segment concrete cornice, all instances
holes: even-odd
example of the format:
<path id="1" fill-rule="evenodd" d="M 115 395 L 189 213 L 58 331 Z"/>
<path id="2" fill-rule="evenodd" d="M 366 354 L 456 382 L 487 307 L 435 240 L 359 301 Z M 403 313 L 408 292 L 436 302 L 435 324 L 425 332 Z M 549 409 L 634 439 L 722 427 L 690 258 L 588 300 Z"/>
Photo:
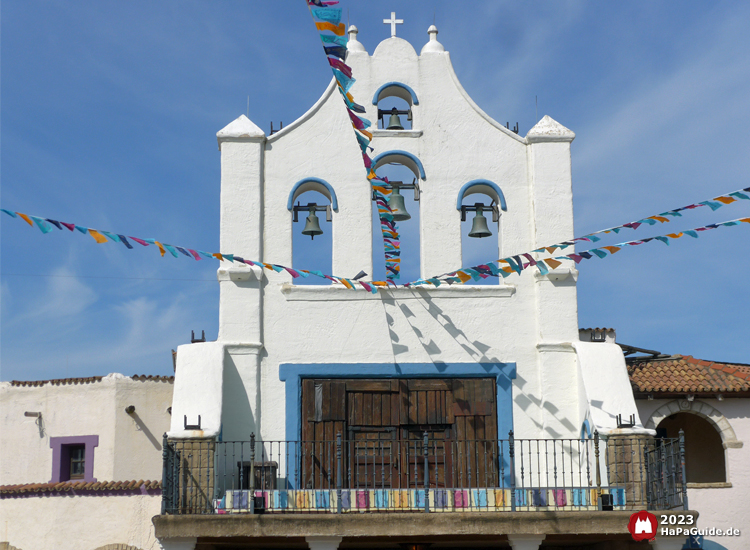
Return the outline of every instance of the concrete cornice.
<path id="1" fill-rule="evenodd" d="M 267 537 L 272 538 L 340 536 L 344 532 L 347 538 L 432 536 L 459 540 L 463 537 L 548 534 L 565 535 L 628 535 L 627 527 L 632 511 L 600 511 L 530 512 L 466 512 L 428 514 L 416 513 L 327 514 L 203 515 L 164 515 L 152 517 L 158 539 L 177 537 Z M 698 517 L 697 511 L 659 511 L 666 515 L 680 514 Z"/>

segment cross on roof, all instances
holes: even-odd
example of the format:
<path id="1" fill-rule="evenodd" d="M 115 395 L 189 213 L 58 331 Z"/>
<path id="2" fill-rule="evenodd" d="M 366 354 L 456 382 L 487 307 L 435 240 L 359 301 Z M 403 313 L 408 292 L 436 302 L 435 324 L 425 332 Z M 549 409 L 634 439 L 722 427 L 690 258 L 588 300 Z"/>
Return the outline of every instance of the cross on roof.
<path id="1" fill-rule="evenodd" d="M 404 21 L 401 19 L 396 19 L 395 12 L 391 12 L 391 19 L 384 19 L 382 23 L 391 25 L 391 37 L 396 37 L 396 24 L 403 24 Z"/>

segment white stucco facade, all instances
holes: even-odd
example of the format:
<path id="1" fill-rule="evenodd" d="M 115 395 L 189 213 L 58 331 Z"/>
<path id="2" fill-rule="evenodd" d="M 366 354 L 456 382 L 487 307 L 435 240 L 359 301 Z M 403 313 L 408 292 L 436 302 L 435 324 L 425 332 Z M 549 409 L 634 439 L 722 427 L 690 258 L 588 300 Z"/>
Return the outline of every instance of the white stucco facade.
<path id="1" fill-rule="evenodd" d="M 162 435 L 168 429 L 173 385 L 169 379 L 163 378 L 142 381 L 118 374 L 111 374 L 98 381 L 57 383 L 47 382 L 42 385 L 13 385 L 8 382 L 0 383 L 0 407 L 2 422 L 0 433 L 0 445 L 3 450 L 3 459 L 0 468 L 0 485 L 51 482 L 53 468 L 50 438 L 85 436 L 98 436 L 98 445 L 95 449 L 93 476 L 99 481 L 142 480 L 160 480 L 162 471 L 161 448 Z M 7 454 L 12 448 L 15 456 L 23 456 L 25 460 L 9 460 Z M 41 413 L 41 417 L 25 416 L 26 412 Z M 124 410 L 129 406 L 135 406 L 134 412 L 130 415 Z"/>
<path id="2" fill-rule="evenodd" d="M 124 376 L 119 373 L 103 377 L 27 382 L 0 382 L 0 541 L 22 550 L 70 549 L 85 548 L 96 549 L 110 545 L 126 545 L 141 549 L 158 548 L 151 518 L 161 510 L 162 437 L 169 427 L 173 382 L 169 377 Z M 65 457 L 60 454 L 60 442 L 86 444 L 85 479 L 71 480 L 65 476 Z"/>
<path id="3" fill-rule="evenodd" d="M 692 402 L 685 399 L 670 399 L 636 400 L 640 416 L 646 428 L 654 428 L 667 416 L 677 413 L 695 414 L 709 421 L 721 437 L 726 467 L 726 482 L 711 484 L 688 484 L 688 496 L 690 508 L 701 511 L 697 526 L 702 529 L 715 528 L 722 529 L 735 528 L 741 531 L 741 537 L 717 537 L 705 536 L 706 541 L 711 540 L 730 550 L 745 550 L 747 546 L 747 528 L 750 524 L 750 510 L 747 505 L 747 496 L 750 492 L 750 453 L 747 445 L 750 440 L 750 401 L 746 398 L 705 399 L 697 398 Z"/>
<path id="4" fill-rule="evenodd" d="M 86 496 L 36 496 L 0 499 L 0 514 L 1 522 L 0 541 L 6 541 L 19 550 L 74 550 L 85 549 L 95 550 L 113 545 L 126 545 L 141 550 L 156 550 L 161 548 L 154 535 L 154 528 L 150 518 L 160 513 L 161 499 L 160 495 Z"/>
<path id="5" fill-rule="evenodd" d="M 247 440 L 252 432 L 266 441 L 298 438 L 290 429 L 289 414 L 298 414 L 285 392 L 279 365 L 346 365 L 354 375 L 366 373 L 369 364 L 420 365 L 439 378 L 442 365 L 504 364 L 515 368 L 512 392 L 512 425 L 517 437 L 577 437 L 590 406 L 580 372 L 597 367 L 579 356 L 572 344 L 578 341 L 576 282 L 578 274 L 572 261 L 543 276 L 533 268 L 491 286 L 450 286 L 389 289 L 373 295 L 361 289 L 354 291 L 339 286 L 317 287 L 295 285 L 291 276 L 225 262 L 217 273 L 221 290 L 219 338 L 216 342 L 186 345 L 178 348 L 176 392 L 170 437 L 222 434 L 223 440 Z M 394 36 L 380 43 L 371 56 L 351 33 L 347 60 L 357 81 L 350 91 L 371 121 L 377 121 L 376 91 L 389 82 L 398 84 L 385 90 L 409 100 L 413 115 L 412 129 L 400 131 L 374 130 L 372 157 L 396 151 L 375 165 L 394 161 L 411 168 L 420 185 L 420 265 L 423 278 L 456 270 L 462 266 L 460 213 L 456 206 L 461 187 L 474 180 L 489 180 L 500 188 L 508 206 L 492 229 L 499 231 L 498 257 L 521 253 L 573 237 L 573 221 L 570 146 L 575 134 L 546 115 L 524 138 L 491 119 L 465 94 L 434 28 L 420 56 L 407 41 Z M 293 266 L 292 213 L 286 205 L 297 196 L 295 185 L 311 177 L 326 181 L 335 192 L 338 207 L 332 213 L 332 273 L 350 278 L 361 270 L 372 274 L 371 188 L 348 116 L 333 79 L 318 102 L 296 121 L 269 137 L 243 115 L 217 134 L 221 156 L 221 248 L 244 258 Z M 324 186 L 305 182 L 298 190 L 318 189 L 330 200 L 332 195 Z M 201 431 L 184 429 L 184 420 L 193 425 L 201 415 Z M 623 373 L 604 370 L 599 376 L 619 379 Z"/>

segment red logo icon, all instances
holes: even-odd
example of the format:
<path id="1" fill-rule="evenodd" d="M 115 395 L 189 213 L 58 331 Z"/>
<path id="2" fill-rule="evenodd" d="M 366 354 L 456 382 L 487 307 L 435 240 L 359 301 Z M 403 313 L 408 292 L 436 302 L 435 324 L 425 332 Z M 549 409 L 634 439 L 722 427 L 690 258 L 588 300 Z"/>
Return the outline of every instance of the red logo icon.
<path id="1" fill-rule="evenodd" d="M 628 524 L 628 530 L 635 541 L 649 540 L 653 540 L 656 536 L 658 525 L 656 516 L 650 512 L 644 511 L 633 513 Z"/>

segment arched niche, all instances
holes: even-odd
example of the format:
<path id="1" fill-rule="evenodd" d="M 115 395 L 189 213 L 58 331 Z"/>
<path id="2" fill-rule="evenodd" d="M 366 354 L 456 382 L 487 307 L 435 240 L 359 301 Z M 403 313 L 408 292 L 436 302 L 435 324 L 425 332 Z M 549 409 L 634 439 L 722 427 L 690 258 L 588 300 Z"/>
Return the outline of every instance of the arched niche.
<path id="1" fill-rule="evenodd" d="M 501 227 L 499 211 L 507 211 L 507 206 L 504 195 L 498 185 L 487 179 L 475 179 L 464 184 L 458 194 L 456 208 L 460 213 L 465 206 L 466 212 L 462 212 L 461 233 L 461 243 L 462 265 L 466 267 L 492 262 L 502 257 L 501 240 Z M 474 225 L 474 217 L 478 215 L 474 209 L 478 203 L 484 205 L 482 215 L 486 218 L 487 226 L 491 234 L 484 238 L 475 238 L 468 235 Z M 500 284 L 500 277 L 492 276 L 470 283 L 476 285 L 495 285 Z"/>
<path id="2" fill-rule="evenodd" d="M 330 202 L 330 210 L 338 211 L 338 202 L 334 188 L 325 180 L 315 177 L 310 177 L 302 179 L 295 183 L 290 192 L 287 205 L 288 211 L 299 210 L 295 214 L 298 222 L 294 222 L 295 215 L 292 216 L 292 267 L 306 270 L 319 271 L 325 274 L 330 274 L 332 269 L 332 247 L 333 219 L 326 221 L 330 212 L 325 210 L 325 198 Z M 311 239 L 301 234 L 309 214 L 305 209 L 305 203 L 315 203 L 319 209 L 315 214 L 323 234 Z M 331 281 L 314 276 L 298 278 L 294 280 L 294 285 L 328 285 Z M 297 208 L 295 202 L 301 203 Z"/>
<path id="3" fill-rule="evenodd" d="M 737 439 L 734 431 L 729 422 L 721 412 L 707 403 L 701 401 L 673 400 L 660 407 L 653 412 L 645 425 L 645 428 L 654 429 L 666 418 L 678 412 L 688 412 L 703 417 L 711 423 L 719 433 L 725 448 L 741 448 L 744 444 Z"/>
<path id="4" fill-rule="evenodd" d="M 372 104 L 377 105 L 382 99 L 395 96 L 400 98 L 407 102 L 410 107 L 420 104 L 416 94 L 412 88 L 405 84 L 393 81 L 395 82 L 389 82 L 380 86 L 373 96 Z"/>
<path id="5" fill-rule="evenodd" d="M 411 170 L 415 177 L 422 180 L 426 180 L 425 170 L 420 160 L 414 154 L 401 150 L 391 150 L 377 155 L 373 160 L 373 168 L 376 170 L 383 165 L 392 163 L 404 165 Z"/>
<path id="6" fill-rule="evenodd" d="M 405 84 L 398 82 L 389 82 L 379 87 L 373 97 L 372 103 L 378 107 L 377 124 L 378 128 L 389 131 L 410 130 L 414 129 L 414 106 L 419 105 L 419 101 L 416 94 L 412 88 Z M 390 116 L 397 114 L 400 124 L 393 127 L 389 126 L 391 120 Z"/>
<path id="7" fill-rule="evenodd" d="M 409 153 L 398 152 L 383 158 L 377 173 L 381 177 L 387 178 L 392 183 L 388 184 L 379 182 L 376 183 L 385 187 L 398 186 L 404 207 L 411 217 L 409 220 L 396 221 L 400 243 L 400 276 L 398 280 L 399 284 L 413 281 L 421 277 L 420 206 L 420 201 L 416 199 L 418 191 L 412 188 L 413 180 L 420 178 L 420 168 L 424 172 L 418 159 Z M 372 229 L 373 239 L 372 243 L 373 275 L 375 280 L 382 280 L 386 278 L 383 236 L 377 205 L 373 200 L 372 205 Z"/>
<path id="8" fill-rule="evenodd" d="M 657 437 L 678 438 L 681 431 L 684 433 L 685 457 L 687 483 L 709 484 L 714 483 L 725 483 L 727 479 L 726 475 L 725 450 L 722 444 L 721 434 L 716 428 L 706 417 L 688 412 L 678 412 L 663 419 L 656 427 Z"/>
<path id="9" fill-rule="evenodd" d="M 503 193 L 499 186 L 490 180 L 482 179 L 475 179 L 464 184 L 460 190 L 457 199 L 457 210 L 461 211 L 461 206 L 465 197 L 474 194 L 484 194 L 492 198 L 502 211 L 507 211 L 507 204 Z"/>
<path id="10" fill-rule="evenodd" d="M 295 201 L 300 195 L 309 191 L 317 191 L 326 197 L 330 201 L 332 210 L 338 212 L 338 203 L 335 191 L 331 185 L 325 180 L 315 177 L 309 177 L 300 180 L 294 184 L 288 198 L 287 209 L 292 212 Z"/>

